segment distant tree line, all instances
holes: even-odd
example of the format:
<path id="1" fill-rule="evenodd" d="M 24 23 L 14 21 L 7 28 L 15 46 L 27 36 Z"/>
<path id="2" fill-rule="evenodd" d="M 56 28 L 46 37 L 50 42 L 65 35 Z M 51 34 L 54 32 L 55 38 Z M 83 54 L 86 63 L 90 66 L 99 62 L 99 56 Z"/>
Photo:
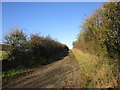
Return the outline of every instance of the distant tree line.
<path id="1" fill-rule="evenodd" d="M 104 3 L 104 5 L 103 5 L 90 16 L 87 19 L 86 17 L 84 24 L 80 27 L 82 27 L 82 31 L 79 33 L 77 41 L 73 42 L 74 49 L 75 48 L 77 48 L 85 52 L 88 52 L 95 55 L 105 57 L 116 59 L 119 59 L 120 62 L 120 2 L 107 2 L 109 3 Z"/>
<path id="2" fill-rule="evenodd" d="M 39 65 L 45 65 L 57 60 L 59 60 L 61 59 L 68 54 L 68 50 L 69 50 L 67 46 L 55 40 L 54 40 L 49 36 L 43 37 L 45 36 L 40 36 L 40 34 L 34 34 L 30 35 L 29 39 L 27 35 L 25 35 L 25 34 L 21 29 L 17 28 L 13 28 L 12 32 L 6 35 L 5 38 L 5 43 L 3 43 L 7 46 L 9 46 L 10 47 L 6 50 L 10 51 L 8 52 L 8 56 L 7 60 L 3 60 L 3 71 L 5 71 L 13 68 L 17 68 L 32 67 Z"/>

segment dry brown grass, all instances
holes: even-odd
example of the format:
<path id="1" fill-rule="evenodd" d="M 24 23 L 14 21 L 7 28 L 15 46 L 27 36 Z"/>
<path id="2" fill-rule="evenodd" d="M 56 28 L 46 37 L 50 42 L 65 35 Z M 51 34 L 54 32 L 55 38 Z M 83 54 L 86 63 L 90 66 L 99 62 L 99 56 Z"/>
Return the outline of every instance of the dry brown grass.
<path id="1" fill-rule="evenodd" d="M 80 70 L 80 82 L 81 86 L 87 88 L 85 87 L 90 88 L 112 88 L 116 86 L 117 86 L 117 82 L 116 78 L 113 74 L 113 65 L 110 65 L 108 60 L 103 58 L 99 58 L 95 56 L 85 53 L 82 52 L 82 51 L 75 49 L 72 50 L 75 56 L 75 57 L 79 64 Z"/>

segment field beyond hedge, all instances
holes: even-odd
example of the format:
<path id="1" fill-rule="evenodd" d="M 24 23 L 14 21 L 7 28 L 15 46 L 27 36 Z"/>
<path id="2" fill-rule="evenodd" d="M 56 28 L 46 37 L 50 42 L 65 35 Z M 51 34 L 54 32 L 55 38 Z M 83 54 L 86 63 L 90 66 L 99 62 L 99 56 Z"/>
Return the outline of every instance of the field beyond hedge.
<path id="1" fill-rule="evenodd" d="M 6 51 L 0 50 L 0 60 L 2 60 L 6 59 L 8 55 L 8 51 Z"/>

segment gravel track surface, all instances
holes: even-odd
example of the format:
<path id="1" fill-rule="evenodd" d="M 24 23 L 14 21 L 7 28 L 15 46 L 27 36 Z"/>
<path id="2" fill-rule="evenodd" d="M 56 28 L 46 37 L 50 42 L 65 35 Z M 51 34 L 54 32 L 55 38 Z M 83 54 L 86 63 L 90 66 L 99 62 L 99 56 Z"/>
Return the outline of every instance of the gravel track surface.
<path id="1" fill-rule="evenodd" d="M 79 80 L 80 72 L 78 64 L 72 52 L 68 55 L 70 56 L 67 56 L 63 59 L 50 64 L 39 68 L 36 68 L 32 70 L 26 74 L 23 74 L 16 77 L 10 80 L 3 82 L 3 88 L 80 88 Z"/>

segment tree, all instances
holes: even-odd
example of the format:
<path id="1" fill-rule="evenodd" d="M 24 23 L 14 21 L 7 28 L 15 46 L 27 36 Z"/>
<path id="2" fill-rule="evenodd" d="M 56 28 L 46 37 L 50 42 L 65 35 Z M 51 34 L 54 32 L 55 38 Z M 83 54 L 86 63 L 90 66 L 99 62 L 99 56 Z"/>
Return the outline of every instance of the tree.
<path id="1" fill-rule="evenodd" d="M 83 30 L 82 29 L 82 33 L 80 32 L 78 39 L 74 44 L 76 45 L 76 48 L 80 48 L 82 50 L 86 51 L 86 50 L 91 53 L 94 54 L 98 55 L 105 56 L 113 58 L 118 58 L 120 50 L 120 14 L 119 16 L 120 12 L 120 2 L 109 2 L 107 3 L 103 3 L 105 4 L 98 9 L 99 10 L 94 11 L 93 15 L 92 15 L 85 19 L 85 21 L 83 25 L 81 26 Z"/>
<path id="2" fill-rule="evenodd" d="M 43 37 L 45 36 L 41 36 L 38 34 L 34 34 L 30 35 L 29 41 L 26 37 L 27 37 L 23 31 L 21 29 L 17 28 L 12 28 L 12 32 L 6 35 L 5 38 L 5 44 L 8 46 L 10 46 L 8 58 L 7 62 L 6 60 L 3 60 L 3 63 L 7 65 L 7 66 L 2 67 L 5 69 L 3 70 L 14 68 L 18 68 L 29 67 L 39 65 L 44 65 L 60 59 L 68 54 L 68 50 L 69 50 L 67 46 L 62 44 L 59 42 L 54 40 L 49 36 Z M 12 66 L 9 65 L 11 64 Z M 8 67 L 10 68 L 7 68 Z"/>
<path id="3" fill-rule="evenodd" d="M 19 29 L 21 28 L 15 27 L 17 28 L 12 28 L 12 32 L 6 35 L 5 38 L 5 44 L 9 45 L 10 46 L 16 47 L 20 47 L 22 44 L 26 42 L 26 37 L 22 30 Z"/>
<path id="4" fill-rule="evenodd" d="M 12 60 L 15 66 L 19 65 L 21 63 L 25 63 L 26 62 L 25 59 L 27 58 L 26 54 L 27 48 L 26 50 L 27 45 L 26 47 L 27 41 L 26 36 L 20 28 L 16 27 L 17 28 L 12 28 L 12 31 L 8 34 L 5 36 L 5 44 L 10 47 L 9 49 L 8 60 Z"/>

